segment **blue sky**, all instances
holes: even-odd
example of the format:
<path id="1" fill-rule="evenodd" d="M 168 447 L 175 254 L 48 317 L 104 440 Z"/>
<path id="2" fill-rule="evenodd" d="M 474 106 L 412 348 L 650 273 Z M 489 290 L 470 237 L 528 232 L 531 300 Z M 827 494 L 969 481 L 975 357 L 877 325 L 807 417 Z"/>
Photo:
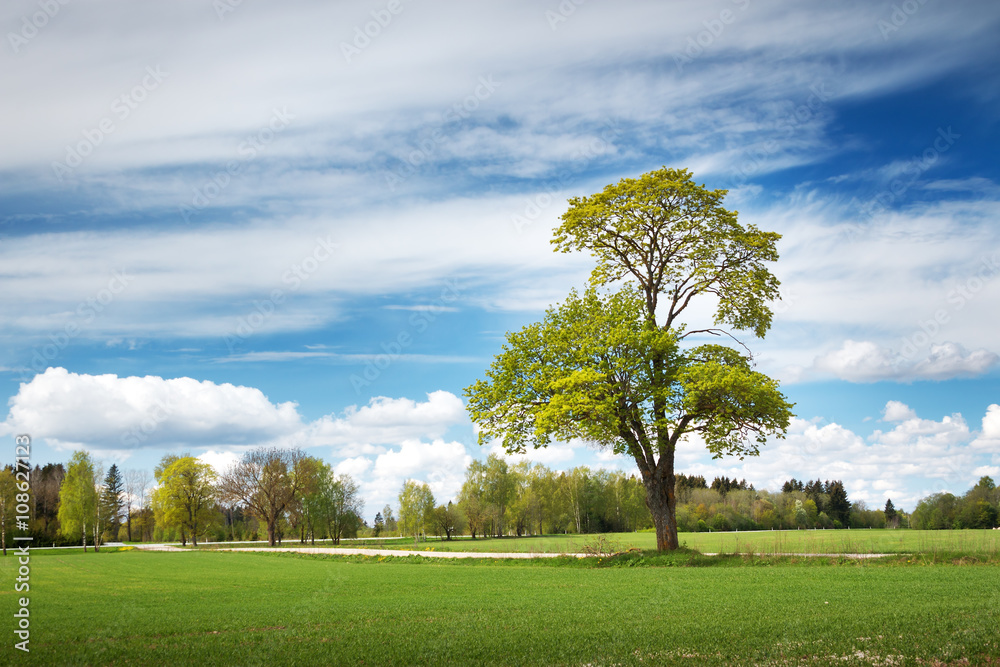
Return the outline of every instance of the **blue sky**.
<path id="1" fill-rule="evenodd" d="M 409 477 L 429 482 L 439 501 L 455 496 L 469 460 L 485 457 L 462 405 L 462 389 L 481 376 L 508 331 L 533 321 L 587 278 L 590 258 L 553 253 L 548 239 L 568 199 L 663 166 L 690 168 L 700 184 L 730 190 L 727 202 L 743 222 L 780 232 L 782 299 L 766 341 L 748 340 L 763 370 L 779 378 L 797 413 L 786 440 L 772 442 L 757 459 L 711 461 L 696 441 L 681 446 L 678 469 L 692 474 L 742 476 L 761 488 L 776 488 L 787 477 L 843 479 L 852 499 L 907 508 L 940 489 L 962 493 L 982 475 L 1000 475 L 1000 279 L 1000 163 L 996 160 L 1000 112 L 1000 5 L 968 1 L 802 3 L 774 0 L 595 3 L 288 2 L 280 4 L 194 0 L 151 6 L 112 0 L 90 4 L 11 1 L 0 10 L 3 33 L 0 112 L 0 382 L 10 402 L 0 434 L 31 433 L 35 462 L 62 461 L 84 446 L 108 464 L 151 469 L 165 452 L 191 451 L 222 467 L 250 446 L 301 446 L 359 479 L 371 517 Z M 573 442 L 531 456 L 558 470 L 584 465 L 632 469 L 631 463 Z"/>

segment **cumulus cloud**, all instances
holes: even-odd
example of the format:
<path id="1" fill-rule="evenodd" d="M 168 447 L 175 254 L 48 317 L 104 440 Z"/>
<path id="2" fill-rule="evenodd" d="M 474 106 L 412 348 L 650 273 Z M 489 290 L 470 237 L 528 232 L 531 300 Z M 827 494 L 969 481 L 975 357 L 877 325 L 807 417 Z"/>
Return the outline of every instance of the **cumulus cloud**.
<path id="1" fill-rule="evenodd" d="M 368 471 L 372 466 L 372 461 L 364 457 L 354 457 L 343 460 L 336 465 L 334 469 L 338 475 L 349 475 L 353 477 L 359 477 Z"/>
<path id="2" fill-rule="evenodd" d="M 406 398 L 374 397 L 365 407 L 349 406 L 341 416 L 327 415 L 309 425 L 303 438 L 313 446 L 323 445 L 332 446 L 339 455 L 373 454 L 382 451 L 377 446 L 401 442 L 408 439 L 439 438 L 453 425 L 465 419 L 465 409 L 461 399 L 448 391 L 435 391 L 428 394 L 425 403 Z"/>
<path id="3" fill-rule="evenodd" d="M 122 461 L 138 448 L 206 450 L 200 457 L 221 471 L 237 456 L 232 451 L 262 445 L 313 447 L 334 446 L 334 459 L 354 457 L 353 462 L 342 462 L 346 471 L 361 471 L 359 456 L 390 452 L 389 447 L 411 440 L 441 438 L 451 426 L 465 419 L 463 400 L 446 391 L 430 392 L 422 403 L 408 398 L 375 397 L 366 406 L 349 406 L 340 416 L 328 415 L 310 423 L 304 423 L 293 402 L 274 404 L 257 388 L 197 380 L 187 377 L 165 379 L 157 376 L 125 377 L 72 373 L 62 368 L 50 368 L 22 385 L 10 402 L 10 412 L 0 427 L 4 433 L 27 432 L 59 449 L 82 448 Z"/>
<path id="4" fill-rule="evenodd" d="M 17 394 L 9 400 L 10 410 L 6 420 L 7 429 L 28 432 L 58 448 L 83 447 L 100 451 L 127 450 L 145 447 L 202 447 L 251 445 L 271 441 L 297 432 L 304 426 L 293 402 L 273 404 L 258 388 L 196 380 L 186 377 L 172 379 L 150 376 L 91 375 L 72 373 L 63 368 L 50 368 L 21 385 Z"/>
<path id="5" fill-rule="evenodd" d="M 955 343 L 945 343 L 931 346 L 929 355 L 915 364 L 913 371 L 914 375 L 921 379 L 943 380 L 959 377 L 970 377 L 983 374 L 995 367 L 1000 359 L 998 355 L 985 349 L 980 349 L 967 352 L 962 346 Z"/>
<path id="6" fill-rule="evenodd" d="M 940 421 L 921 419 L 915 415 L 899 424 L 890 431 L 886 432 L 875 430 L 868 440 L 891 446 L 906 445 L 913 445 L 933 451 L 938 451 L 951 445 L 966 442 L 970 439 L 970 432 L 966 423 L 960 413 L 945 417 Z"/>
<path id="7" fill-rule="evenodd" d="M 916 418 L 916 413 L 904 403 L 890 399 L 887 403 L 883 411 L 883 421 L 890 422 L 898 422 Z"/>
<path id="8" fill-rule="evenodd" d="M 399 447 L 390 449 L 378 455 L 373 462 L 370 458 L 359 457 L 345 461 L 345 472 L 350 472 L 349 468 L 367 474 L 361 478 L 361 488 L 370 508 L 381 507 L 387 503 L 395 506 L 397 495 L 403 483 L 408 479 L 414 479 L 428 484 L 438 503 L 446 503 L 456 497 L 464 480 L 466 470 L 473 460 L 462 443 L 436 439 L 430 442 L 418 440 L 408 440 L 401 443 Z"/>
<path id="9" fill-rule="evenodd" d="M 870 341 L 846 340 L 839 348 L 817 357 L 811 369 L 821 375 L 831 375 L 839 379 L 855 382 L 874 382 L 886 380 L 910 381 L 915 380 L 943 380 L 981 375 L 995 367 L 1000 359 L 996 354 L 985 349 L 969 351 L 959 344 L 950 342 L 932 345 L 924 357 L 911 358 Z"/>
<path id="10" fill-rule="evenodd" d="M 866 382 L 898 376 L 897 359 L 890 351 L 880 347 L 873 342 L 846 340 L 840 348 L 817 358 L 814 363 L 814 368 L 844 380 Z"/>
<path id="11" fill-rule="evenodd" d="M 1000 456 L 1000 405 L 996 404 L 991 404 L 983 418 L 981 424 L 981 431 L 978 437 L 970 444 L 973 448 L 993 453 Z"/>
<path id="12" fill-rule="evenodd" d="M 1000 405 L 996 404 L 992 404 L 988 407 L 986 415 L 982 418 L 982 436 L 985 438 L 996 439 L 1000 439 Z"/>
<path id="13" fill-rule="evenodd" d="M 239 461 L 240 457 L 238 454 L 232 451 L 218 451 L 210 450 L 197 456 L 197 459 L 212 466 L 216 473 L 221 476 L 227 472 L 233 465 Z"/>

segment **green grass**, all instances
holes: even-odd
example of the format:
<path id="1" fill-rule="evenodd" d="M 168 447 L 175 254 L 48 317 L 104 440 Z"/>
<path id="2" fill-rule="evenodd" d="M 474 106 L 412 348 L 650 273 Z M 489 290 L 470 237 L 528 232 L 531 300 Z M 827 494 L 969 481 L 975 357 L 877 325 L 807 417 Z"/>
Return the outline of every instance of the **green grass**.
<path id="1" fill-rule="evenodd" d="M 804 530 L 800 531 L 785 531 L 694 533 L 681 533 L 679 538 L 682 545 L 707 553 L 873 553 L 955 552 L 983 556 L 1000 556 L 1000 531 L 981 530 L 929 531 L 905 530 Z M 373 548 L 417 550 L 492 552 L 578 553 L 596 540 L 596 535 L 550 535 L 524 538 L 480 538 L 475 540 L 465 537 L 449 541 L 433 539 L 414 545 L 413 540 L 364 540 L 345 542 L 339 546 L 346 548 Z M 655 535 L 651 533 L 624 533 L 605 535 L 607 539 L 622 548 L 655 549 Z M 301 546 L 297 540 L 284 541 L 284 548 Z M 318 546 L 332 546 L 328 542 Z"/>
<path id="2" fill-rule="evenodd" d="M 76 553 L 61 551 L 31 561 L 31 664 L 380 664 L 775 664 L 898 665 L 937 660 L 955 663 L 964 657 L 979 665 L 1000 657 L 1000 568 L 994 566 L 918 565 L 918 559 L 895 558 L 892 565 L 851 564 L 728 557 L 715 560 L 687 552 L 668 556 L 672 564 L 704 567 L 605 567 L 610 561 L 559 559 L 555 562 L 432 561 L 418 558 L 315 557 L 283 553 Z M 5 583 L 0 591 L 5 610 L 14 609 L 14 558 L 0 560 Z M 10 638 L 1 655 L 12 654 Z"/>

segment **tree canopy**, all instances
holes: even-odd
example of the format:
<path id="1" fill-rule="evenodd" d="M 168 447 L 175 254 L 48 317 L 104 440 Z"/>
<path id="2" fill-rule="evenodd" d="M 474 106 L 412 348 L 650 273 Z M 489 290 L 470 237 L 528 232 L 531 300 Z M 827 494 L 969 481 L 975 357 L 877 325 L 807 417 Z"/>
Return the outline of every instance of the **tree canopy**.
<path id="1" fill-rule="evenodd" d="M 413 480 L 405 480 L 398 497 L 399 505 L 399 516 L 398 523 L 401 534 L 413 535 L 415 543 L 419 536 L 433 520 L 433 515 L 435 504 L 432 491 L 426 484 Z"/>
<path id="2" fill-rule="evenodd" d="M 306 475 L 300 473 L 306 455 L 299 449 L 284 449 L 273 447 L 261 447 L 246 452 L 241 460 L 222 476 L 219 486 L 220 498 L 226 502 L 242 504 L 254 515 L 266 524 L 269 545 L 274 546 L 278 538 L 278 524 L 280 519 L 293 504 L 299 500 Z"/>
<path id="3" fill-rule="evenodd" d="M 88 530 L 92 530 L 96 524 L 98 498 L 96 473 L 93 461 L 86 451 L 76 451 L 72 456 L 60 487 L 58 518 L 61 532 L 68 537 L 76 535 L 82 535 L 82 544 L 86 552 Z"/>
<path id="4" fill-rule="evenodd" d="M 200 461 L 193 456 L 184 456 L 179 458 L 171 457 L 172 461 L 162 470 L 157 478 L 160 485 L 153 495 L 153 507 L 156 521 L 164 526 L 180 526 L 182 531 L 182 541 L 186 541 L 186 535 L 190 534 L 193 544 L 197 546 L 198 531 L 203 529 L 214 516 L 217 476 L 211 465 Z"/>
<path id="5" fill-rule="evenodd" d="M 725 190 L 708 190 L 693 183 L 689 172 L 665 168 L 634 179 L 625 179 L 590 197 L 573 198 L 552 241 L 559 251 L 587 250 L 598 260 L 585 293 L 572 292 L 563 303 L 548 310 L 542 321 L 508 334 L 504 347 L 482 379 L 466 389 L 469 413 L 480 428 L 480 444 L 497 439 L 508 452 L 524 452 L 528 446 L 545 447 L 552 441 L 578 438 L 632 457 L 641 471 L 660 549 L 677 548 L 674 481 L 674 452 L 681 437 L 700 437 L 714 457 L 756 455 L 769 436 L 783 436 L 792 410 L 775 382 L 756 370 L 746 347 L 721 324 L 762 337 L 772 322 L 768 302 L 778 297 L 778 282 L 764 264 L 777 259 L 777 234 L 738 224 L 737 215 L 721 206 Z M 716 305 L 712 326 L 689 328 L 678 319 L 697 297 L 711 297 Z M 739 343 L 741 349 L 713 343 L 692 344 L 700 336 L 724 336 Z"/>

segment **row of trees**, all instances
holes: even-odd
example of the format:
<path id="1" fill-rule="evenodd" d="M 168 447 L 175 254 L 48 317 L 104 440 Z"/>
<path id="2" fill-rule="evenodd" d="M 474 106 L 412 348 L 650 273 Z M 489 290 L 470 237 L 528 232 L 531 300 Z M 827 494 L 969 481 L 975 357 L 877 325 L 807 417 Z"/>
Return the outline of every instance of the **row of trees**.
<path id="1" fill-rule="evenodd" d="M 199 538 L 230 539 L 255 538 L 262 529 L 273 546 L 287 534 L 297 535 L 301 541 L 330 538 L 337 542 L 343 537 L 355 535 L 362 522 L 363 503 L 356 483 L 347 475 L 336 475 L 329 465 L 298 450 L 261 448 L 250 451 L 220 478 L 210 465 L 188 455 L 165 455 L 155 469 L 153 487 L 146 471 L 128 471 L 123 475 L 115 464 L 106 471 L 85 451 L 76 451 L 65 469 L 61 464 L 34 468 L 29 504 L 34 509 L 30 530 L 42 542 L 88 544 L 98 551 L 102 542 L 118 539 L 145 541 L 160 539 L 198 542 Z M 13 473 L 9 468 L 0 472 L 0 520 L 4 541 L 14 516 Z"/>
<path id="2" fill-rule="evenodd" d="M 626 473 L 580 467 L 561 472 L 523 462 L 513 465 L 496 455 L 471 463 L 455 502 L 437 503 L 428 485 L 407 479 L 398 495 L 398 515 L 386 504 L 369 527 L 361 517 L 364 505 L 357 483 L 347 475 L 336 475 L 329 465 L 298 450 L 252 449 L 221 478 L 209 465 L 191 456 L 165 455 L 151 476 L 143 471 L 120 471 L 115 464 L 106 471 L 85 452 L 75 452 L 67 466 L 52 464 L 34 468 L 31 488 L 32 532 L 42 539 L 95 547 L 110 539 L 187 541 L 256 539 L 263 534 L 272 545 L 291 535 L 303 542 L 356 536 L 423 535 L 517 536 L 556 533 L 626 532 L 651 529 L 654 524 L 646 502 L 646 486 Z M 991 478 L 984 477 L 962 497 L 942 492 L 921 500 L 911 516 L 896 509 L 890 499 L 883 509 L 870 509 L 862 502 L 851 503 L 841 480 L 787 480 L 779 492 L 758 490 L 744 480 L 717 477 L 709 483 L 703 476 L 677 475 L 677 528 L 684 532 L 769 529 L 913 527 L 923 529 L 997 527 L 1000 514 L 1000 492 Z M 20 502 L 13 473 L 9 468 L 0 471 L 0 541 L 8 541 L 15 501 Z"/>
<path id="3" fill-rule="evenodd" d="M 635 477 L 616 472 L 578 467 L 566 472 L 555 472 L 542 465 L 525 463 L 512 465 L 492 453 L 485 462 L 473 461 L 468 469 L 456 503 L 436 504 L 429 486 L 411 480 L 405 482 L 399 494 L 398 531 L 403 535 L 438 534 L 450 539 L 453 534 L 468 534 L 473 538 L 480 536 L 530 535 L 556 533 L 624 532 L 652 528 L 653 522 L 645 502 L 645 488 Z"/>
<path id="4" fill-rule="evenodd" d="M 1000 491 L 992 478 L 984 476 L 962 496 L 958 497 L 950 493 L 937 493 L 921 500 L 917 505 L 910 518 L 911 527 L 919 529 L 961 529 L 994 528 L 1000 525 Z"/>
<path id="5" fill-rule="evenodd" d="M 428 486 L 407 480 L 399 495 L 399 533 L 416 537 L 423 533 L 447 536 L 466 533 L 472 537 L 559 533 L 626 532 L 653 528 L 653 521 L 645 501 L 645 486 L 632 475 L 580 467 L 566 472 L 555 472 L 541 465 L 522 463 L 512 466 L 493 454 L 484 462 L 474 461 L 468 469 L 456 504 L 437 505 Z M 888 500 L 884 509 L 869 509 L 864 502 L 850 502 L 842 481 L 787 481 L 780 492 L 759 491 L 745 481 L 718 476 L 709 484 L 703 476 L 680 475 L 676 476 L 678 529 L 682 532 L 816 528 L 892 528 L 906 526 L 908 517 Z"/>

